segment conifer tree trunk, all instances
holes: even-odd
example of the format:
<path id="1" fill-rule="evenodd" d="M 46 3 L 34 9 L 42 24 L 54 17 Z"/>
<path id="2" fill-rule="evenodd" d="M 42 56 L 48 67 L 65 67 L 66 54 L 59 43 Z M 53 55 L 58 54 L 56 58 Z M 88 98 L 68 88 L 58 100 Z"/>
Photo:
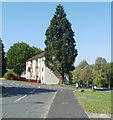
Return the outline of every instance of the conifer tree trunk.
<path id="1" fill-rule="evenodd" d="M 59 74 L 60 74 L 59 78 L 59 82 L 60 86 L 62 84 L 64 84 L 64 72 L 61 71 Z"/>

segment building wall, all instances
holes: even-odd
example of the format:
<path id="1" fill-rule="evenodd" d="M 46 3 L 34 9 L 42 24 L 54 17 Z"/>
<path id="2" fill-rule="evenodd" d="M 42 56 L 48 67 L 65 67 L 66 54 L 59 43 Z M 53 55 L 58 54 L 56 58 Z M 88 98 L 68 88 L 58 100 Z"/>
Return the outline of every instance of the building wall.
<path id="1" fill-rule="evenodd" d="M 30 73 L 28 68 L 30 68 L 31 62 L 32 61 L 28 61 L 27 63 L 26 61 L 26 79 L 31 79 Z"/>
<path id="2" fill-rule="evenodd" d="M 45 62 L 44 64 L 45 57 L 41 57 L 43 58 L 39 58 L 38 61 L 38 80 L 41 80 L 41 83 L 45 83 Z"/>
<path id="3" fill-rule="evenodd" d="M 56 72 L 52 72 L 48 67 L 45 67 L 45 80 L 46 84 L 58 84 L 59 82 L 59 74 L 56 70 Z"/>
<path id="4" fill-rule="evenodd" d="M 32 60 L 32 78 L 30 79 L 36 79 L 36 60 Z"/>
<path id="5" fill-rule="evenodd" d="M 64 74 L 64 78 L 65 84 L 69 84 L 69 75 L 65 73 Z"/>
<path id="6" fill-rule="evenodd" d="M 38 59 L 26 62 L 26 79 L 34 79 L 41 80 L 41 83 L 45 83 L 45 66 L 44 59 L 45 59 L 43 56 L 42 58 L 38 58 Z"/>
<path id="7" fill-rule="evenodd" d="M 23 73 L 22 71 L 21 77 L 26 78 L 26 71 L 24 71 Z"/>
<path id="8" fill-rule="evenodd" d="M 26 79 L 36 79 L 34 80 L 38 79 L 36 80 L 41 80 L 41 83 L 50 84 L 58 84 L 59 82 L 59 74 L 56 70 L 55 72 L 51 71 L 48 67 L 45 66 L 45 61 L 44 63 L 45 57 L 40 57 L 42 58 L 38 58 L 38 59 L 26 62 Z M 65 83 L 68 84 L 69 82 L 69 77 L 66 73 L 64 77 L 65 79 Z"/>
<path id="9" fill-rule="evenodd" d="M 34 60 L 26 62 L 26 79 L 36 79 L 36 75 L 38 74 L 37 61 L 38 60 Z"/>

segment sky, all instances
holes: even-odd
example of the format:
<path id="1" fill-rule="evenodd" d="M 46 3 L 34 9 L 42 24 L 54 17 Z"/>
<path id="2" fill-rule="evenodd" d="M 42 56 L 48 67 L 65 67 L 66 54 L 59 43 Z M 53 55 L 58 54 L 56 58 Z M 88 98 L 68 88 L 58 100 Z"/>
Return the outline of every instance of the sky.
<path id="1" fill-rule="evenodd" d="M 78 51 L 78 56 L 76 57 L 75 66 L 79 64 L 81 61 L 85 59 L 89 64 L 94 64 L 95 61 L 97 57 L 102 57 L 106 59 L 108 63 L 109 62 L 111 61 L 111 3 L 109 2 L 3 2 L 2 5 L 2 32 L 0 32 L 1 39 L 3 40 L 3 43 L 5 47 L 5 51 L 7 52 L 11 46 L 15 43 L 20 42 L 24 42 L 30 45 L 30 46 L 34 46 L 44 50 L 45 46 L 44 42 L 46 38 L 45 33 L 55 12 L 56 6 L 60 4 L 64 6 L 64 9 L 67 15 L 67 19 L 69 20 L 72 25 L 72 29 L 75 33 L 76 48 Z M 1 20 L 0 23 L 1 25 Z"/>

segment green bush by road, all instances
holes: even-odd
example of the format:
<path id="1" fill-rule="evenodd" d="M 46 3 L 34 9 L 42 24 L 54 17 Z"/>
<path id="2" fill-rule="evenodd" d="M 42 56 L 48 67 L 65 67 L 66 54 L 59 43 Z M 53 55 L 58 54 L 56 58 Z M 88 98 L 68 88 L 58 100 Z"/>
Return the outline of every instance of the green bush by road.
<path id="1" fill-rule="evenodd" d="M 103 114 L 110 114 L 112 113 L 113 115 L 113 110 L 111 113 L 111 92 L 99 91 L 86 91 L 84 92 L 76 91 L 75 94 L 76 95 L 78 100 L 86 112 L 89 112 Z"/>

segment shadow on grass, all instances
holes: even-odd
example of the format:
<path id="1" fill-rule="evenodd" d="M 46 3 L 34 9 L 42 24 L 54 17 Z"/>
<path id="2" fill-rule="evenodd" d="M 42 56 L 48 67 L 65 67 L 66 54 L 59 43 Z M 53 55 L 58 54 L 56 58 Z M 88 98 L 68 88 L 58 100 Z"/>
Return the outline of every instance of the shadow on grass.
<path id="1" fill-rule="evenodd" d="M 96 89 L 94 90 L 101 91 L 111 91 L 113 89 L 102 88 L 104 89 Z"/>

